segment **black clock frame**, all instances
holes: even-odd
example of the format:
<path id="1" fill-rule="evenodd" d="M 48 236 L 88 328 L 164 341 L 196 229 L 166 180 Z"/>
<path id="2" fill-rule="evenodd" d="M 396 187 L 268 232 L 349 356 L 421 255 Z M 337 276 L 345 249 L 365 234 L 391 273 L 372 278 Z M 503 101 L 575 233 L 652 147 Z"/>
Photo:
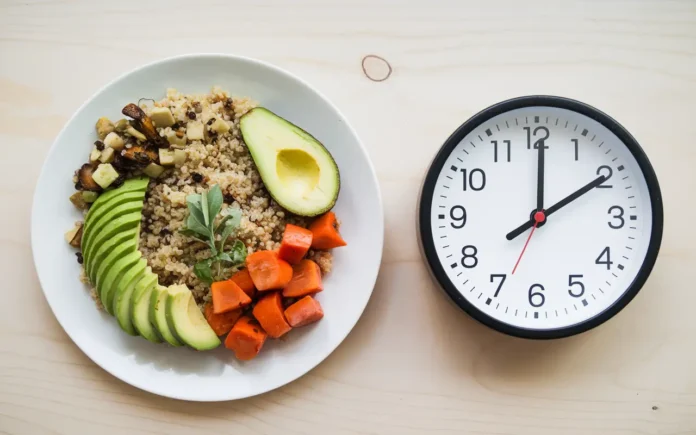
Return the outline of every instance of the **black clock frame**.
<path id="1" fill-rule="evenodd" d="M 417 216 L 420 233 L 420 246 L 431 273 L 451 299 L 465 312 L 479 322 L 500 332 L 513 336 L 531 339 L 553 339 L 566 337 L 582 333 L 601 325 L 617 314 L 638 294 L 652 271 L 659 252 L 663 231 L 663 206 L 660 188 L 655 172 L 643 149 L 632 135 L 613 118 L 593 107 L 581 102 L 563 97 L 542 95 L 520 97 L 504 101 L 484 109 L 462 124 L 444 143 L 432 162 L 422 185 Z M 623 295 L 603 311 L 583 322 L 566 327 L 540 330 L 514 326 L 500 321 L 484 313 L 468 301 L 448 278 L 444 269 L 437 256 L 431 228 L 431 210 L 434 191 L 438 176 L 451 153 L 464 137 L 483 123 L 500 114 L 516 109 L 535 106 L 566 109 L 586 116 L 598 122 L 614 134 L 625 144 L 636 160 L 646 180 L 652 207 L 652 231 L 646 255 L 638 273 Z"/>

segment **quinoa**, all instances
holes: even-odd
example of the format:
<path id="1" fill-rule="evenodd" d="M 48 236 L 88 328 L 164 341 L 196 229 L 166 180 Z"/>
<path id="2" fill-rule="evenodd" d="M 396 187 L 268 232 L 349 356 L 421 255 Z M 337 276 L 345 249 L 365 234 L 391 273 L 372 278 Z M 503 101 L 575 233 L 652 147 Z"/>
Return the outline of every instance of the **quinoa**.
<path id="1" fill-rule="evenodd" d="M 243 212 L 238 237 L 246 246 L 249 253 L 259 250 L 273 250 L 279 248 L 286 222 L 307 228 L 309 220 L 286 211 L 275 202 L 266 190 L 239 130 L 239 118 L 258 104 L 247 97 L 230 97 L 227 92 L 215 87 L 207 94 L 184 95 L 173 89 L 168 89 L 166 97 L 150 106 L 140 106 L 149 115 L 154 106 L 169 107 L 175 119 L 177 131 L 185 131 L 188 122 L 203 122 L 206 136 L 203 141 L 189 140 L 185 149 L 187 160 L 183 165 L 168 170 L 159 178 L 150 182 L 144 204 L 139 249 L 162 285 L 185 284 L 190 288 L 199 303 L 208 300 L 209 288 L 194 275 L 193 266 L 210 254 L 207 246 L 179 233 L 188 214 L 186 195 L 200 193 L 218 183 L 224 196 L 223 210 L 228 207 L 238 207 Z M 331 271 L 332 254 L 324 251 L 311 251 L 308 257 L 316 261 L 323 273 Z M 222 119 L 231 127 L 227 133 L 219 134 L 209 129 L 213 119 Z M 172 128 L 158 129 L 161 136 L 171 133 Z M 236 269 L 224 270 L 224 276 L 230 276 Z"/>

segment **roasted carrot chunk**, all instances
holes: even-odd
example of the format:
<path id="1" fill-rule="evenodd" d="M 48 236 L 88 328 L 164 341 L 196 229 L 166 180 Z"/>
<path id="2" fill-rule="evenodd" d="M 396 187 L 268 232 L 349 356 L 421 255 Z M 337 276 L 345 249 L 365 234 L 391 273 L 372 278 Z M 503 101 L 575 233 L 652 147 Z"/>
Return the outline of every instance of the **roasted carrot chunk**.
<path id="1" fill-rule="evenodd" d="M 267 335 L 257 320 L 248 315 L 244 315 L 235 324 L 226 338 L 224 343 L 225 347 L 235 352 L 236 358 L 244 361 L 253 359 L 259 353 L 267 338 Z"/>
<path id="2" fill-rule="evenodd" d="M 285 316 L 289 324 L 293 327 L 301 327 L 317 321 L 323 318 L 324 314 L 321 306 L 317 300 L 310 296 L 305 296 L 305 297 L 294 303 L 285 310 Z"/>
<path id="3" fill-rule="evenodd" d="M 277 252 L 268 250 L 255 252 L 247 256 L 246 263 L 248 271 L 255 286 L 258 291 L 262 291 L 278 289 L 285 287 L 292 277 L 292 267 L 285 261 L 280 259 Z"/>
<path id="4" fill-rule="evenodd" d="M 229 332 L 242 314 L 242 310 L 238 309 L 219 314 L 214 313 L 212 302 L 205 305 L 204 313 L 206 320 L 216 334 L 216 335 L 221 336 Z"/>
<path id="5" fill-rule="evenodd" d="M 248 269 L 242 269 L 234 274 L 230 279 L 232 281 L 238 285 L 249 297 L 253 299 L 256 292 L 256 289 L 249 273 Z"/>
<path id="6" fill-rule="evenodd" d="M 253 316 L 257 319 L 268 335 L 274 338 L 278 338 L 292 329 L 285 319 L 280 292 L 273 292 L 263 296 L 256 304 L 253 310 Z"/>
<path id="7" fill-rule="evenodd" d="M 311 247 L 315 249 L 324 250 L 330 249 L 347 245 L 339 233 L 335 213 L 330 211 L 318 217 L 318 218 L 310 224 L 309 229 L 312 233 L 313 237 L 311 243 Z"/>
<path id="8" fill-rule="evenodd" d="M 279 251 L 279 257 L 291 264 L 298 264 L 307 253 L 312 243 L 313 234 L 310 230 L 290 224 L 286 224 L 282 240 Z"/>
<path id="9" fill-rule="evenodd" d="M 220 314 L 243 307 L 250 304 L 252 300 L 237 284 L 230 280 L 214 282 L 211 286 L 211 292 L 213 304 L 213 312 L 216 314 Z"/>
<path id="10" fill-rule="evenodd" d="M 321 274 L 319 266 L 313 260 L 305 259 L 298 264 L 293 266 L 293 276 L 289 283 L 283 288 L 283 296 L 295 298 L 317 293 L 323 290 Z"/>

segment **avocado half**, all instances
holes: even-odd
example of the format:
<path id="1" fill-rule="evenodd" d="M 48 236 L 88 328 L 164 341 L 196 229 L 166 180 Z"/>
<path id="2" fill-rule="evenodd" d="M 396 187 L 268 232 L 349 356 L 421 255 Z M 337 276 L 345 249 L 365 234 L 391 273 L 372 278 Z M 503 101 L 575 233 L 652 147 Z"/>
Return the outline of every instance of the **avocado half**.
<path id="1" fill-rule="evenodd" d="M 85 272 L 94 286 L 106 311 L 116 317 L 121 328 L 130 335 L 139 335 L 154 343 L 165 342 L 173 346 L 187 345 L 198 350 L 208 350 L 216 347 L 221 343 L 196 304 L 190 289 L 186 285 L 173 286 L 166 288 L 159 285 L 157 276 L 148 265 L 138 248 L 143 205 L 149 179 L 145 176 L 126 181 L 122 186 L 103 193 L 93 204 L 85 219 L 85 235 L 82 240 L 82 247 Z M 169 299 L 179 301 L 170 305 Z"/>
<path id="2" fill-rule="evenodd" d="M 275 201 L 288 211 L 301 216 L 317 216 L 331 209 L 337 200 L 340 189 L 340 176 L 338 166 L 330 153 L 321 142 L 301 128 L 265 108 L 257 107 L 246 113 L 240 120 L 240 129 L 244 140 L 266 188 Z"/>

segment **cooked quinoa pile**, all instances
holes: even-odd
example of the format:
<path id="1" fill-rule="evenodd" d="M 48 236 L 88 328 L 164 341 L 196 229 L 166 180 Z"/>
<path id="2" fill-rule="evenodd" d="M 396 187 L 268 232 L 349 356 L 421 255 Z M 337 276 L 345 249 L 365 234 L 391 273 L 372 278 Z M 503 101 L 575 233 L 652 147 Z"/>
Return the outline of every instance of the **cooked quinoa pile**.
<path id="1" fill-rule="evenodd" d="M 263 183 L 239 130 L 239 118 L 258 104 L 247 97 L 232 97 L 220 88 L 214 87 L 210 93 L 185 95 L 174 89 L 167 89 L 166 98 L 159 101 L 141 100 L 140 107 L 150 116 L 154 107 L 168 107 L 177 122 L 172 126 L 158 130 L 161 137 L 174 134 L 191 136 L 189 128 L 202 122 L 204 129 L 203 140 L 188 140 L 186 145 L 179 147 L 188 154 L 185 163 L 169 169 L 158 178 L 150 181 L 143 210 L 139 248 L 153 272 L 157 274 L 161 285 L 185 284 L 190 288 L 199 304 L 209 299 L 209 287 L 197 279 L 192 266 L 211 255 L 206 245 L 180 233 L 188 214 L 186 195 L 207 191 L 212 185 L 219 184 L 224 196 L 223 212 L 227 207 L 239 207 L 242 212 L 240 229 L 236 236 L 246 245 L 249 253 L 259 250 L 271 250 L 279 248 L 286 222 L 307 228 L 309 219 L 290 214 L 272 200 Z M 317 262 L 324 275 L 331 270 L 332 254 L 325 251 L 310 251 L 308 257 Z M 212 125 L 219 119 L 230 125 L 229 131 L 222 133 Z M 223 270 L 223 277 L 230 277 L 237 269 Z"/>
<path id="2" fill-rule="evenodd" d="M 218 183 L 224 196 L 223 210 L 228 207 L 239 207 L 242 211 L 242 219 L 237 237 L 245 243 L 249 253 L 262 249 L 273 250 L 279 247 L 285 224 L 290 223 L 304 227 L 310 223 L 307 219 L 290 214 L 272 200 L 264 185 L 239 131 L 239 118 L 258 104 L 246 97 L 231 97 L 220 88 L 213 88 L 210 94 L 184 95 L 173 89 L 168 89 L 166 98 L 155 103 L 154 106 L 169 107 L 176 120 L 175 131 L 186 132 L 188 122 L 201 121 L 205 127 L 205 140 L 190 141 L 185 148 L 187 159 L 184 165 L 172 169 L 150 183 L 143 211 L 140 244 L 141 251 L 164 286 L 176 283 L 187 284 L 199 301 L 207 300 L 209 288 L 198 280 L 193 271 L 193 265 L 211 254 L 207 246 L 179 233 L 187 216 L 186 195 L 193 193 L 200 193 Z M 330 272 L 332 258 L 330 252 L 314 252 L 309 255 L 317 262 L 324 273 Z M 227 133 L 217 134 L 209 128 L 218 118 L 226 122 L 232 127 Z M 143 110 L 149 115 L 153 106 L 142 105 Z M 172 127 L 168 127 L 159 132 L 164 137 Z M 230 276 L 236 270 L 228 269 L 225 275 Z"/>

